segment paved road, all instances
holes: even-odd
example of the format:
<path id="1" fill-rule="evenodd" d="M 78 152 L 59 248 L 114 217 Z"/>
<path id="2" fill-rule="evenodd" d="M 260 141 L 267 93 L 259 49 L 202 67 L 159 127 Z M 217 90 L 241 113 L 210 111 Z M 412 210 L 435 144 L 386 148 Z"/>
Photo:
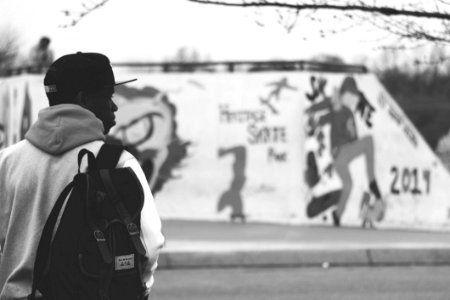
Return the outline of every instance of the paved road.
<path id="1" fill-rule="evenodd" d="M 367 266 L 392 265 L 450 265 L 450 233 L 425 231 L 401 230 L 365 230 L 361 228 L 344 227 L 338 228 L 326 226 L 303 226 L 257 223 L 240 224 L 236 223 L 202 221 L 163 220 L 163 229 L 167 239 L 167 243 L 159 260 L 161 269 L 198 267 L 263 266 L 279 267 L 288 266 L 317 266 L 329 261 L 332 265 L 348 266 L 363 265 Z"/>
<path id="2" fill-rule="evenodd" d="M 450 266 L 434 267 L 430 266 L 412 267 L 367 267 L 345 268 L 281 268 L 271 269 L 267 268 L 207 269 L 195 269 L 159 270 L 156 275 L 156 281 L 152 293 L 151 300 L 173 300 L 177 299 L 190 300 L 222 300 L 226 299 L 261 300 L 299 300 L 303 299 L 314 300 L 378 300 L 382 299 L 419 300 L 450 299 Z"/>
<path id="3" fill-rule="evenodd" d="M 391 230 L 366 230 L 359 227 L 342 227 L 338 228 L 327 226 L 308 226 L 259 223 L 249 223 L 245 224 L 224 222 L 169 220 L 163 220 L 163 229 L 167 239 L 167 246 L 171 248 L 187 250 L 197 244 L 204 244 L 209 242 L 218 243 L 230 243 L 244 245 L 255 243 L 269 243 L 277 245 L 293 244 L 303 247 L 341 248 L 370 246 L 379 247 L 384 246 L 406 248 L 412 245 L 418 245 L 422 247 L 450 247 L 450 240 L 447 232 L 425 231 L 416 231 L 404 229 Z"/>

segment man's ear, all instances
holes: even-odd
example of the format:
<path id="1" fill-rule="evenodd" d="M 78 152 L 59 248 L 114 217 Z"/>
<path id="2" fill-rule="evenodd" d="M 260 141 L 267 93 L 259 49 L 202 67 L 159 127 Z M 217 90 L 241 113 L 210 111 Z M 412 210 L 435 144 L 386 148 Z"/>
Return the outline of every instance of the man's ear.
<path id="1" fill-rule="evenodd" d="M 88 100 L 85 92 L 81 91 L 75 96 L 75 101 L 76 103 L 84 108 L 88 108 Z"/>

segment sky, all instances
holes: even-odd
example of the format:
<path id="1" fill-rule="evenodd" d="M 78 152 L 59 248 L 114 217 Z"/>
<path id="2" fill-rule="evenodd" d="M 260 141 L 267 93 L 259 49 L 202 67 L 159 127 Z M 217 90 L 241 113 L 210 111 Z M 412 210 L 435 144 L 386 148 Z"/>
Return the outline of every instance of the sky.
<path id="1" fill-rule="evenodd" d="M 349 32 L 324 39 L 314 37 L 304 40 L 305 35 L 317 36 L 318 26 L 305 21 L 297 22 L 297 26 L 290 32 L 278 24 L 276 15 L 267 11 L 262 12 L 252 8 L 247 9 L 197 4 L 182 0 L 111 0 L 101 8 L 92 12 L 84 18 L 74 27 L 64 28 L 58 27 L 70 20 L 60 12 L 65 9 L 80 9 L 82 0 L 0 0 L 0 29 L 9 31 L 18 36 L 21 54 L 25 57 L 30 49 L 44 34 L 52 39 L 51 45 L 56 57 L 78 51 L 91 51 L 105 53 L 114 62 L 158 62 L 174 56 L 178 48 L 185 47 L 197 50 L 204 59 L 217 60 L 263 60 L 278 59 L 293 60 L 308 59 L 319 54 L 335 54 L 341 56 L 348 63 L 364 62 L 364 57 L 375 58 L 381 54 L 370 40 L 368 32 L 362 28 L 357 28 Z"/>

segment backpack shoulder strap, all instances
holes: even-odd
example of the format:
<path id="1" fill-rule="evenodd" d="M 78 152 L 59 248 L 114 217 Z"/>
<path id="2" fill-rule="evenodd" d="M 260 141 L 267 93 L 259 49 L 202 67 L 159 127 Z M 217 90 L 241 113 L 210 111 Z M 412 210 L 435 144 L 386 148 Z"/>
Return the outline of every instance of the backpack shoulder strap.
<path id="1" fill-rule="evenodd" d="M 30 294 L 27 299 L 34 300 L 36 296 L 37 288 L 48 272 L 50 261 L 50 251 L 54 229 L 56 225 L 58 217 L 65 201 L 75 184 L 75 181 L 73 181 L 67 185 L 58 198 L 44 226 L 38 246 L 34 265 L 33 274 L 32 290 Z"/>
<path id="2" fill-rule="evenodd" d="M 124 147 L 120 145 L 111 144 L 105 143 L 100 149 L 96 159 L 96 163 L 97 169 L 114 169 L 117 165 L 119 161 L 121 155 L 124 149 Z"/>

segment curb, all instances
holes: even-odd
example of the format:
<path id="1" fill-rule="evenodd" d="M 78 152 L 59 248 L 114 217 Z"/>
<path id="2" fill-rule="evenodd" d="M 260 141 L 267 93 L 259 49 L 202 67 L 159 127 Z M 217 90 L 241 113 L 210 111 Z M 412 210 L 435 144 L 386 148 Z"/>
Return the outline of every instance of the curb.
<path id="1" fill-rule="evenodd" d="M 163 250 L 159 257 L 158 264 L 158 269 L 183 269 L 206 268 L 238 268 L 242 267 L 246 268 L 283 267 L 321 267 L 326 268 L 336 266 L 344 267 L 349 266 L 391 266 L 414 265 L 450 265 L 450 248 L 377 248 L 375 249 L 340 249 L 336 250 L 320 249 L 312 249 L 302 250 L 296 249 L 248 250 L 202 251 L 185 251 Z"/>

